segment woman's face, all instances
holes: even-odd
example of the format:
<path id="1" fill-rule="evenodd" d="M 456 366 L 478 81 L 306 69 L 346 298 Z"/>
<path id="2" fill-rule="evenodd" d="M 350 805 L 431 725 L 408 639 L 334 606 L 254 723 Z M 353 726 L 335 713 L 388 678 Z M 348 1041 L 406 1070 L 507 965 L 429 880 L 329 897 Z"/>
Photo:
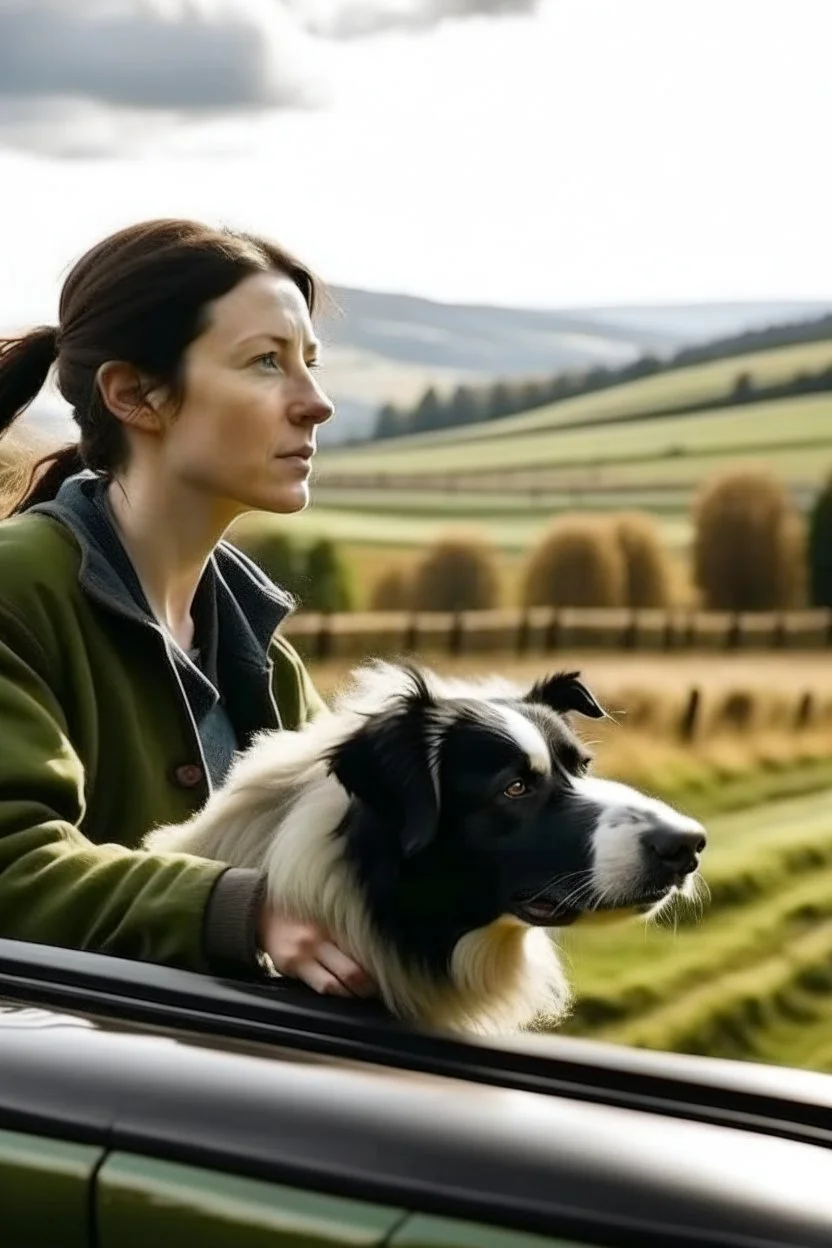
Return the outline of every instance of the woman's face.
<path id="1" fill-rule="evenodd" d="M 309 481 L 318 425 L 329 419 L 335 409 L 312 375 L 319 353 L 306 302 L 292 279 L 272 271 L 251 275 L 210 306 L 207 329 L 186 350 L 183 401 L 174 418 L 166 424 L 161 449 L 165 466 L 177 480 L 235 512 L 254 509 L 286 514 L 304 509 L 309 500 Z"/>

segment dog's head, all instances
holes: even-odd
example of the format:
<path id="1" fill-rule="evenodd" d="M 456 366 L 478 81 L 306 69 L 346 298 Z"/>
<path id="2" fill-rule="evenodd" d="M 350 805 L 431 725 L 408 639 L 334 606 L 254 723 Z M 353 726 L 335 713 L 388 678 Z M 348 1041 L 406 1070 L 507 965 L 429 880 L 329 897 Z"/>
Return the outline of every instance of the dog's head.
<path id="1" fill-rule="evenodd" d="M 380 664 L 355 705 L 362 715 L 356 727 L 329 752 L 329 768 L 355 801 L 341 832 L 347 839 L 349 854 L 373 892 L 395 898 L 396 911 L 418 910 L 423 921 L 452 910 L 466 928 L 479 927 L 508 912 L 531 925 L 564 926 L 587 914 L 622 909 L 649 911 L 672 895 L 689 889 L 705 844 L 705 832 L 697 822 L 630 787 L 591 776 L 591 755 L 569 725 L 572 714 L 599 719 L 606 714 L 576 672 L 547 677 L 528 690 L 444 681 L 420 669 Z"/>

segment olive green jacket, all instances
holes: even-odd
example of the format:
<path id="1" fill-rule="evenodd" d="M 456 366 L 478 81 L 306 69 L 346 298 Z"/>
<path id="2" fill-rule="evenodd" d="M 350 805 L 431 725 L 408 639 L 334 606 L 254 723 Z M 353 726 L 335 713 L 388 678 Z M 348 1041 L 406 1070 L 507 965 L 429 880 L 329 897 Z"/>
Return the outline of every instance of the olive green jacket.
<path id="1" fill-rule="evenodd" d="M 64 484 L 55 502 L 0 522 L 0 937 L 76 948 L 222 974 L 243 973 L 255 967 L 255 919 L 264 891 L 260 875 L 185 855 L 151 854 L 137 847 L 152 827 L 186 819 L 206 801 L 213 782 L 175 648 L 153 617 L 134 599 L 113 557 L 114 530 L 108 530 L 95 494 L 101 483 L 85 473 Z M 199 589 L 213 614 L 217 680 L 239 749 L 262 728 L 295 728 L 325 709 L 294 649 L 275 631 L 292 604 L 238 549 L 223 541 L 215 550 Z"/>

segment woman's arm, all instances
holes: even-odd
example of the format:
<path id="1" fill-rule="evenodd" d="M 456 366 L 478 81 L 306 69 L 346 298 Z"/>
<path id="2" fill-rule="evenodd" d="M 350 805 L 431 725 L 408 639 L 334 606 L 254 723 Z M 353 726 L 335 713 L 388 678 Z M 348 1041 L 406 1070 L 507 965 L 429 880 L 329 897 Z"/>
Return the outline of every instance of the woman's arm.
<path id="1" fill-rule="evenodd" d="M 265 901 L 265 880 L 260 874 L 186 854 L 163 854 L 131 850 L 114 843 L 96 846 L 79 831 L 85 809 L 84 768 L 70 741 L 62 709 L 39 670 L 44 667 L 37 643 L 21 620 L 0 609 L 0 912 L 0 937 L 74 948 L 225 975 L 252 973 L 258 969 L 258 952 L 267 953 L 278 972 L 301 979 L 319 992 L 348 996 L 374 996 L 375 987 L 362 968 L 333 945 L 326 931 L 270 908 Z M 313 714 L 327 710 L 310 685 Z"/>
<path id="2" fill-rule="evenodd" d="M 214 890 L 228 868 L 221 864 L 184 855 L 159 855 L 127 849 L 118 844 L 118 828 L 113 828 L 113 844 L 93 845 L 80 830 L 85 808 L 84 768 L 70 741 L 62 709 L 42 675 L 37 644 L 22 622 L 3 610 L 0 614 L 0 933 L 3 937 L 84 949 L 204 971 L 212 969 L 205 948 L 225 963 L 233 962 L 235 952 L 242 972 L 248 963 L 237 931 L 231 933 L 235 951 L 222 949 L 221 934 L 211 933 L 206 944 L 205 918 Z M 254 967 L 255 930 L 251 932 L 251 963 Z"/>

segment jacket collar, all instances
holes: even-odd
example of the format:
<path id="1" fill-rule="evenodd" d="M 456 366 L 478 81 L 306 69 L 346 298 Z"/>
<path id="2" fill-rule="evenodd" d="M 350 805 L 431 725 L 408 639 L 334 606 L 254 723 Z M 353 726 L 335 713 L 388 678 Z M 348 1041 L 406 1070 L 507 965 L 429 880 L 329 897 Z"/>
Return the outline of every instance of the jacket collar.
<path id="1" fill-rule="evenodd" d="M 64 481 L 54 501 L 35 505 L 29 511 L 49 515 L 65 524 L 73 533 L 81 552 L 79 584 L 91 598 L 115 613 L 157 631 L 162 631 L 150 608 L 132 564 L 113 524 L 106 495 L 106 480 L 88 469 Z M 233 659 L 264 671 L 268 667 L 268 646 L 279 625 L 296 606 L 291 595 L 274 585 L 251 559 L 229 543 L 221 540 L 210 557 L 195 597 L 195 610 L 207 621 L 216 621 L 217 627 L 206 630 Z M 216 663 L 216 653 L 209 658 Z"/>

